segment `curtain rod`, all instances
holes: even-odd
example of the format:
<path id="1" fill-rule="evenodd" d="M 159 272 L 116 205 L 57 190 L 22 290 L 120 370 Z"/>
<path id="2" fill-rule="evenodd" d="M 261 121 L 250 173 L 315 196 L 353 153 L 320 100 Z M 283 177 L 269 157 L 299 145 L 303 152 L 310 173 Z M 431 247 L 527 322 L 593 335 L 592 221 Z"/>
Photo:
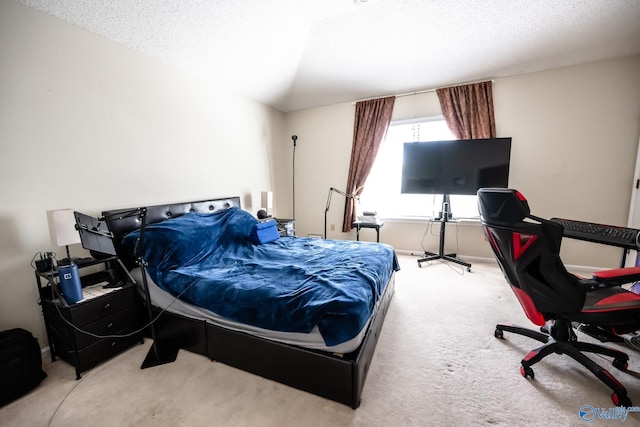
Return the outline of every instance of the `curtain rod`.
<path id="1" fill-rule="evenodd" d="M 494 82 L 493 78 L 488 80 L 484 80 L 465 83 L 457 84 L 453 86 L 445 86 L 437 88 L 427 89 L 410 92 L 393 95 L 380 96 L 362 99 L 352 101 L 352 104 L 356 104 L 357 102 L 361 102 L 375 99 L 388 97 L 392 96 L 397 98 L 402 97 L 434 92 L 438 89 L 449 87 L 453 87 L 462 86 L 480 83 L 489 81 Z"/>

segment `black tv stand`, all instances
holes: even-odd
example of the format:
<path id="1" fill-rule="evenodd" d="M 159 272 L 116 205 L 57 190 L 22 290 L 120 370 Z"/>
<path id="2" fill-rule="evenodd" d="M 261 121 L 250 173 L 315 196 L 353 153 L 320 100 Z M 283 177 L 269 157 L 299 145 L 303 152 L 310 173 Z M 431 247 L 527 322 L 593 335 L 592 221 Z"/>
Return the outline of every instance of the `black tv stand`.
<path id="1" fill-rule="evenodd" d="M 446 223 L 450 221 L 451 217 L 450 208 L 449 195 L 446 193 L 443 197 L 442 210 L 440 216 L 436 221 L 440 222 L 439 251 L 436 253 L 425 251 L 425 256 L 417 261 L 419 267 L 421 268 L 423 262 L 425 262 L 442 259 L 446 261 L 449 261 L 466 267 L 469 273 L 471 270 L 471 264 L 457 257 L 455 253 L 447 254 L 444 253 Z"/>

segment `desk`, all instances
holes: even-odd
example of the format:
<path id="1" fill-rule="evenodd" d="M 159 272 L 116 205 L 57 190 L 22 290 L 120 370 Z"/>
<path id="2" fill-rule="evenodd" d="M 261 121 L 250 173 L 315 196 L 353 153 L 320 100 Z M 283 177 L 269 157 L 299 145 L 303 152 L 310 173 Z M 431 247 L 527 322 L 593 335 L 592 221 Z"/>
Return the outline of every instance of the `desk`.
<path id="1" fill-rule="evenodd" d="M 640 230 L 636 229 L 617 226 L 600 224 L 557 218 L 551 218 L 550 221 L 561 224 L 564 227 L 563 232 L 564 237 L 586 241 L 623 248 L 621 263 L 621 268 L 625 266 L 626 260 L 626 253 L 628 249 L 639 251 Z"/>
<path id="2" fill-rule="evenodd" d="M 375 229 L 377 234 L 377 240 L 376 240 L 379 244 L 379 234 L 380 228 L 385 224 L 381 221 L 371 222 L 358 221 L 356 221 L 352 223 L 352 227 L 357 229 L 356 230 L 356 238 L 358 242 L 359 240 L 359 236 L 361 227 L 362 228 L 366 228 Z"/>

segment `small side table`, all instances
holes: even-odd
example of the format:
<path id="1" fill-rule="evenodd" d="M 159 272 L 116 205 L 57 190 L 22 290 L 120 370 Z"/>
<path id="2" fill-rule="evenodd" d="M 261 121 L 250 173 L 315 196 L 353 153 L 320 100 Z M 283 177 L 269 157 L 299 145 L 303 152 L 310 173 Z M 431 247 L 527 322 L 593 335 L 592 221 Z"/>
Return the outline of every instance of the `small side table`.
<path id="1" fill-rule="evenodd" d="M 377 234 L 377 240 L 376 240 L 379 244 L 379 236 L 380 228 L 385 224 L 381 221 L 371 222 L 360 221 L 356 221 L 352 223 L 352 227 L 357 229 L 356 230 L 356 238 L 358 242 L 359 240 L 359 236 L 361 227 L 362 228 L 366 228 L 375 229 Z"/>
<path id="2" fill-rule="evenodd" d="M 277 225 L 278 230 L 280 237 L 295 236 L 295 220 L 291 219 L 275 218 Z"/>
<path id="3" fill-rule="evenodd" d="M 87 259 L 77 263 L 79 269 L 88 267 L 104 265 L 104 270 L 86 274 L 80 277 L 84 299 L 69 305 L 64 299 L 59 297 L 60 282 L 57 272 L 53 270 L 41 272 L 34 271 L 50 350 L 52 363 L 59 357 L 74 366 L 77 380 L 81 378 L 81 373 L 95 366 L 138 342 L 143 343 L 143 333 L 139 329 L 144 323 L 136 301 L 136 290 L 133 284 L 127 283 L 119 285 L 119 277 L 111 267 L 111 263 L 119 260 L 116 256 L 102 259 Z M 114 285 L 112 289 L 104 289 L 103 284 Z"/>

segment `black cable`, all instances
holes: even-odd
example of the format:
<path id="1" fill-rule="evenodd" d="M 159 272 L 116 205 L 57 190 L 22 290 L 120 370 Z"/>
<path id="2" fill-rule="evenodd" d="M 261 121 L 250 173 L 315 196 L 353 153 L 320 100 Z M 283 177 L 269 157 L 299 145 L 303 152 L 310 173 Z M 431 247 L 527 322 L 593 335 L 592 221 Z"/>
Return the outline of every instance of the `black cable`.
<path id="1" fill-rule="evenodd" d="M 74 382 L 74 386 L 66 393 L 64 397 L 57 406 L 48 421 L 47 426 L 50 426 L 58 412 L 62 406 L 66 401 L 71 394 L 87 377 L 91 375 L 91 374 L 95 370 L 91 370 L 79 379 Z M 100 363 L 100 365 L 104 363 L 104 361 Z"/>
<path id="2" fill-rule="evenodd" d="M 117 338 L 115 339 L 126 338 L 136 335 L 140 333 L 153 324 L 193 285 L 193 283 L 186 287 L 181 293 L 174 297 L 170 304 L 164 308 L 150 321 L 139 329 L 126 334 L 100 335 L 84 330 L 78 327 L 64 317 L 61 312 L 58 304 L 55 303 L 56 298 L 62 301 L 63 297 L 57 293 L 56 285 L 53 279 L 55 275 L 54 263 L 52 261 L 50 286 L 52 293 L 52 302 L 58 312 L 60 319 L 74 330 L 98 339 Z M 55 255 L 51 258 L 55 261 Z M 146 303 L 150 304 L 150 300 Z"/>
<path id="3" fill-rule="evenodd" d="M 428 252 L 425 248 L 425 239 L 430 230 L 431 230 L 430 236 L 435 236 L 433 233 L 433 222 L 432 217 L 433 218 L 435 211 L 435 195 L 433 195 L 432 204 L 432 212 L 431 218 L 428 218 L 427 219 L 427 226 L 421 240 L 421 247 L 423 252 L 423 256 L 426 256 Z"/>
<path id="4" fill-rule="evenodd" d="M 459 274 L 460 275 L 464 275 L 465 273 L 465 268 L 462 267 L 464 266 L 460 266 L 460 270 L 459 272 L 457 268 L 453 268 L 456 267 L 449 262 L 445 262 L 451 270 Z M 459 255 L 459 251 L 458 228 L 458 221 L 455 221 L 456 235 L 456 254 Z"/>
<path id="5" fill-rule="evenodd" d="M 138 334 L 142 332 L 156 322 L 160 317 L 164 313 L 191 287 L 192 284 L 186 287 L 181 293 L 174 297 L 174 298 L 168 306 L 164 308 L 150 321 L 146 324 L 140 328 L 136 330 L 126 334 L 102 335 L 98 335 L 88 331 L 82 329 L 65 319 L 60 311 L 58 304 L 54 304 L 59 315 L 62 320 L 73 329 L 79 332 L 93 337 L 98 339 L 113 338 L 127 338 Z"/>
<path id="6" fill-rule="evenodd" d="M 427 235 L 428 234 L 432 236 L 434 236 L 433 231 L 433 222 L 434 221 L 428 220 L 426 228 L 421 241 L 421 246 L 425 255 L 429 252 L 425 249 L 425 245 L 424 242 Z M 431 230 L 431 233 L 428 232 Z"/>

